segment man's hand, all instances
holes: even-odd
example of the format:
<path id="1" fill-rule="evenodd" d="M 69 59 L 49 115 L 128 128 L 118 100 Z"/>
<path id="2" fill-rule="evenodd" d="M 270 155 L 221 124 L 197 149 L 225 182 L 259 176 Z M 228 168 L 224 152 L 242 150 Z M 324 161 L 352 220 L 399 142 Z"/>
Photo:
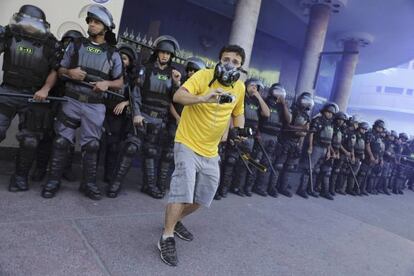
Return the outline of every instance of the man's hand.
<path id="1" fill-rule="evenodd" d="M 257 97 L 255 98 L 260 98 L 261 97 L 260 93 L 256 90 L 254 90 L 252 94 L 252 96 Z"/>
<path id="2" fill-rule="evenodd" d="M 136 115 L 135 117 L 134 115 L 133 122 L 134 126 L 141 127 L 143 126 L 144 117 L 140 115 Z"/>
<path id="3" fill-rule="evenodd" d="M 48 91 L 47 90 L 42 88 L 42 89 L 39 90 L 33 95 L 33 99 L 36 101 L 44 101 L 46 99 L 48 95 Z"/>
<path id="4" fill-rule="evenodd" d="M 220 88 L 216 88 L 218 89 L 210 89 L 209 93 L 207 95 L 201 96 L 202 98 L 202 102 L 205 103 L 218 103 L 218 98 L 220 94 L 224 92 L 224 90 Z"/>
<path id="5" fill-rule="evenodd" d="M 180 86 L 181 74 L 178 70 L 173 69 L 172 72 L 172 78 L 174 82 L 175 86 Z"/>
<path id="6" fill-rule="evenodd" d="M 279 104 L 285 105 L 286 103 L 285 98 L 283 97 L 278 97 L 277 99 L 277 103 L 281 103 Z"/>
<path id="7" fill-rule="evenodd" d="M 129 102 L 127 101 L 123 101 L 116 105 L 113 111 L 114 114 L 116 115 L 120 115 L 123 111 L 126 106 L 128 106 Z"/>
<path id="8" fill-rule="evenodd" d="M 96 82 L 90 82 L 95 86 L 93 90 L 93 91 L 98 92 L 104 92 L 108 90 L 109 86 L 107 81 L 100 81 Z"/>
<path id="9" fill-rule="evenodd" d="M 176 119 L 176 123 L 178 127 L 181 117 L 177 117 Z"/>
<path id="10" fill-rule="evenodd" d="M 79 67 L 72 69 L 68 69 L 67 71 L 67 75 L 72 79 L 82 81 L 84 80 L 87 74 L 88 73 L 84 71 Z"/>

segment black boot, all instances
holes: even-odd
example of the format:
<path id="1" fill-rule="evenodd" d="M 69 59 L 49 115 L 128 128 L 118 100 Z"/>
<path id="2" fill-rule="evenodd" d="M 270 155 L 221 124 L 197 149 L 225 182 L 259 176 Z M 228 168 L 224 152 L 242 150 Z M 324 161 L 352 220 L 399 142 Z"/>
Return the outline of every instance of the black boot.
<path id="1" fill-rule="evenodd" d="M 321 191 L 320 196 L 325 198 L 329 200 L 333 200 L 334 199 L 330 192 L 330 184 L 329 179 L 330 181 L 330 176 L 325 174 L 324 174 L 322 178 L 321 189 Z"/>
<path id="2" fill-rule="evenodd" d="M 286 171 L 282 172 L 280 179 L 280 185 L 278 190 L 280 194 L 281 194 L 287 197 L 292 197 L 292 193 L 289 191 L 288 182 L 289 184 L 289 179 L 291 179 L 292 172 L 285 170 Z"/>
<path id="3" fill-rule="evenodd" d="M 91 199 L 95 200 L 99 200 L 102 198 L 100 190 L 96 183 L 97 166 L 99 146 L 99 141 L 93 140 L 84 146 L 84 150 L 82 162 L 83 168 L 83 175 L 81 184 L 79 190 Z"/>
<path id="4" fill-rule="evenodd" d="M 106 193 L 109 198 L 116 198 L 121 188 L 122 183 L 131 166 L 133 158 L 138 151 L 138 147 L 134 144 L 131 143 L 126 145 L 123 151 L 120 155 L 118 159 L 118 163 L 114 170 L 113 178 L 112 176 Z"/>
<path id="5" fill-rule="evenodd" d="M 307 189 L 309 179 L 309 175 L 307 174 L 302 174 L 299 187 L 298 188 L 296 192 L 296 194 L 306 199 L 308 198 L 308 195 L 306 191 Z"/>
<path id="6" fill-rule="evenodd" d="M 9 191 L 14 192 L 21 191 L 25 191 L 29 189 L 28 184 L 28 176 L 34 160 L 35 156 L 36 148 L 38 144 L 38 140 L 35 137 L 29 136 L 21 138 L 19 145 L 19 148 L 16 160 L 16 167 L 15 174 L 11 178 L 9 186 Z"/>
<path id="7" fill-rule="evenodd" d="M 236 166 L 236 171 L 234 183 L 231 189 L 231 192 L 239 196 L 244 197 L 244 188 L 246 181 L 247 173 L 248 173 L 246 168 L 240 166 L 245 166 L 242 164 L 238 164 L 237 168 Z"/>
<path id="8" fill-rule="evenodd" d="M 75 147 L 72 145 L 71 145 L 68 152 L 66 162 L 62 176 L 63 176 L 63 178 L 70 182 L 73 182 L 77 181 L 77 177 L 72 168 L 73 160 L 74 159 Z"/>
<path id="9" fill-rule="evenodd" d="M 226 198 L 228 193 L 228 191 L 232 183 L 233 175 L 233 171 L 234 167 L 233 164 L 225 163 L 224 166 L 223 170 L 223 174 L 221 178 L 219 190 L 220 195 L 224 198 Z"/>
<path id="10" fill-rule="evenodd" d="M 169 187 L 170 171 L 171 165 L 171 161 L 162 161 L 160 165 L 158 177 L 158 188 L 160 191 L 162 195 L 163 198 L 165 194 L 168 187 Z"/>
<path id="11" fill-rule="evenodd" d="M 257 170 L 253 169 L 252 172 L 252 174 L 248 174 L 247 176 L 246 183 L 244 187 L 244 194 L 249 197 L 253 196 L 252 195 L 252 189 L 255 183 L 257 175 Z"/>
<path id="12" fill-rule="evenodd" d="M 43 187 L 41 194 L 42 197 L 46 198 L 50 198 L 54 197 L 58 190 L 59 189 L 62 175 L 67 156 L 67 151 L 71 143 L 66 139 L 62 137 L 57 137 L 54 142 L 53 147 L 50 163 L 50 167 L 48 179 L 47 183 Z"/>
<path id="13" fill-rule="evenodd" d="M 274 172 L 272 171 L 269 185 L 268 190 L 269 197 L 270 196 L 275 198 L 278 196 L 278 192 L 277 189 L 279 178 L 280 172 L 279 170 L 275 170 L 276 174 L 272 173 Z"/>
<path id="14" fill-rule="evenodd" d="M 329 182 L 329 191 L 330 195 L 335 196 L 336 192 L 337 182 L 339 174 L 339 173 L 334 172 L 331 176 Z"/>
<path id="15" fill-rule="evenodd" d="M 43 180 L 46 175 L 47 171 L 47 168 L 52 148 L 50 145 L 54 143 L 52 138 L 44 138 L 44 139 L 40 141 L 36 151 L 36 165 L 34 170 L 31 176 L 31 180 L 38 182 Z"/>
<path id="16" fill-rule="evenodd" d="M 151 158 L 147 158 L 146 160 L 145 158 L 144 169 L 144 184 L 142 190 L 145 193 L 156 199 L 160 199 L 164 196 L 163 195 L 156 185 L 156 174 L 155 163 L 155 159 Z"/>

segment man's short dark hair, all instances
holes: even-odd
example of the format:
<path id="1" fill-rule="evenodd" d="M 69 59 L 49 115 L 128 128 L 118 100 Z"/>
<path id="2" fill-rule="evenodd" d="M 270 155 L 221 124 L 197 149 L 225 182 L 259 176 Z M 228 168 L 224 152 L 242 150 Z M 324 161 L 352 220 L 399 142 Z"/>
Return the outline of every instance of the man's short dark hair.
<path id="1" fill-rule="evenodd" d="M 245 61 L 245 52 L 243 48 L 238 45 L 227 45 L 223 47 L 222 48 L 220 51 L 219 58 L 221 61 L 222 54 L 225 52 L 233 52 L 238 54 L 242 58 L 241 65 L 243 65 Z"/>

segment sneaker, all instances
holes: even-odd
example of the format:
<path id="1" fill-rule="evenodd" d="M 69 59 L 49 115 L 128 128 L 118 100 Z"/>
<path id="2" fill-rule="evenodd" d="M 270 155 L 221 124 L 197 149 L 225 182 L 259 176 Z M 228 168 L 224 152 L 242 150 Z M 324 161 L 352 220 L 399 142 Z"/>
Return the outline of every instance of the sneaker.
<path id="1" fill-rule="evenodd" d="M 158 243 L 158 248 L 160 252 L 160 257 L 164 263 L 165 262 L 168 265 L 173 266 L 177 266 L 178 261 L 177 256 L 175 244 L 175 240 L 172 236 L 166 239 L 164 241 L 162 237 L 161 237 Z"/>
<path id="2" fill-rule="evenodd" d="M 180 221 L 178 222 L 177 222 L 174 229 L 174 233 L 181 239 L 187 241 L 192 241 L 193 239 L 193 234 L 187 230 L 187 229 Z"/>

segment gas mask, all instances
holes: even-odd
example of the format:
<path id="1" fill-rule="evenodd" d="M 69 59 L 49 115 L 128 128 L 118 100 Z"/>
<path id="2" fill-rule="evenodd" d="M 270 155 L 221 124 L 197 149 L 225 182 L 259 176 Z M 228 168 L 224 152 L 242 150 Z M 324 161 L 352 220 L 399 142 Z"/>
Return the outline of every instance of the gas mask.
<path id="1" fill-rule="evenodd" d="M 215 66 L 214 77 L 214 78 L 218 80 L 222 85 L 227 86 L 232 86 L 240 77 L 240 70 L 234 66 L 229 63 L 224 64 L 220 63 L 219 63 Z"/>

